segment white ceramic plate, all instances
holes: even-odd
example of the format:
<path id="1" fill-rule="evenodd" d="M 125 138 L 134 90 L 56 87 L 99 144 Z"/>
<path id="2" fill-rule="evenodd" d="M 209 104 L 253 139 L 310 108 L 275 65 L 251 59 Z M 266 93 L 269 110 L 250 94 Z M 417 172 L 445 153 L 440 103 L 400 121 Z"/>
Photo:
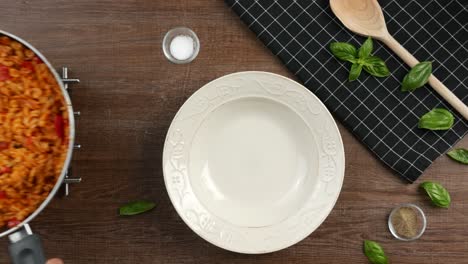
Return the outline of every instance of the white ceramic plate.
<path id="1" fill-rule="evenodd" d="M 186 224 L 205 240 L 225 249 L 242 253 L 265 253 L 279 250 L 295 244 L 309 235 L 323 222 L 332 209 L 340 193 L 344 172 L 344 152 L 340 134 L 332 116 L 318 98 L 301 85 L 285 77 L 265 72 L 241 72 L 222 77 L 205 85 L 188 99 L 176 115 L 169 129 L 164 148 L 163 167 L 166 186 L 172 203 Z"/>

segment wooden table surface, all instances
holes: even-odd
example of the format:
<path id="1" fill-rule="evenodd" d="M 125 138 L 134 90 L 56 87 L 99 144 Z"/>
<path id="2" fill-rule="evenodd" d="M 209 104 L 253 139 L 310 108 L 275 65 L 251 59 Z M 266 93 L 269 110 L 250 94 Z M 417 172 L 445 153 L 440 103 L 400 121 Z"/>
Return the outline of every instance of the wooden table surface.
<path id="1" fill-rule="evenodd" d="M 49 257 L 62 257 L 66 263 L 206 263 L 368 263 L 362 252 L 363 239 L 371 239 L 380 242 L 393 263 L 468 263 L 468 167 L 455 163 L 444 156 L 439 158 L 426 172 L 422 180 L 438 180 L 451 192 L 453 205 L 449 210 L 434 208 L 418 189 L 418 184 L 406 184 L 378 160 L 346 129 L 340 125 L 346 153 L 346 170 L 343 188 L 336 206 L 324 223 L 312 234 L 297 245 L 275 253 L 263 255 L 245 255 L 228 252 L 206 242 L 190 230 L 182 221 L 170 203 L 164 184 L 161 164 L 163 145 L 168 127 L 177 110 L 189 96 L 207 82 L 229 73 L 248 70 L 270 71 L 293 78 L 277 58 L 268 51 L 239 19 L 221 0 L 126 0 L 44 0 L 38 1 L 20 0 L 2 0 L 0 4 L 0 24 L 2 29 L 26 39 L 43 53 L 57 67 L 70 66 L 72 77 L 79 77 L 82 82 L 73 88 L 72 100 L 76 109 L 83 113 L 77 122 L 77 141 L 84 147 L 75 153 L 72 164 L 74 174 L 83 178 L 83 182 L 72 187 L 71 196 L 64 198 L 56 198 L 32 223 L 33 230 L 42 236 L 45 249 Z M 428 227 L 423 237 L 415 242 L 400 242 L 392 238 L 386 223 L 388 214 L 395 205 L 412 202 L 422 206 L 428 216 Z M 186 65 L 175 65 L 168 62 L 162 54 L 161 42 L 165 32 L 179 25 L 191 27 L 200 37 L 202 51 L 193 63 Z M 152 212 L 129 218 L 117 216 L 117 208 L 128 201 L 142 198 L 153 200 L 159 205 Z M 9 263 L 6 238 L 0 239 L 0 264 Z M 468 147 L 468 138 L 464 138 L 457 146 Z"/>

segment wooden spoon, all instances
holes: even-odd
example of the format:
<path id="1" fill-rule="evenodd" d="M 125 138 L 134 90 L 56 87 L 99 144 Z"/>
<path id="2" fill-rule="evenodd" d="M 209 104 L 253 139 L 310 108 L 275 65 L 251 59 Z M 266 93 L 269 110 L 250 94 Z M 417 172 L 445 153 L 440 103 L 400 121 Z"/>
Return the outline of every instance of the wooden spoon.
<path id="1" fill-rule="evenodd" d="M 414 67 L 419 61 L 391 36 L 387 29 L 381 7 L 376 0 L 330 0 L 330 5 L 333 12 L 346 27 L 359 35 L 370 36 L 383 42 L 391 49 L 406 63 L 411 67 Z M 457 97 L 441 82 L 433 75 L 431 75 L 428 82 L 439 95 L 441 96 L 467 120 L 468 120 L 468 107 Z"/>

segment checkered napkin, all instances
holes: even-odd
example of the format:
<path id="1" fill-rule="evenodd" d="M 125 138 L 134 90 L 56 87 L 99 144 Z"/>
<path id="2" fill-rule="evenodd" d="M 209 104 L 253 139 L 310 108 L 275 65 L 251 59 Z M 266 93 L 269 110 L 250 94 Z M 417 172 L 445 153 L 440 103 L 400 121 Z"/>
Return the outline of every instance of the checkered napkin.
<path id="1" fill-rule="evenodd" d="M 334 115 L 381 160 L 409 182 L 414 182 L 436 158 L 451 148 L 468 130 L 468 123 L 434 92 L 428 85 L 411 93 L 400 93 L 401 81 L 409 68 L 387 48 L 375 40 L 374 44 L 374 53 L 386 61 L 392 75 L 386 78 L 375 78 L 363 72 L 358 81 L 348 82 L 347 78 L 350 65 L 336 59 L 330 52 L 328 46 L 333 41 L 350 42 L 358 47 L 366 40 L 345 29 L 329 8 L 329 0 L 298 0 L 294 1 L 250 0 L 225 0 L 228 4 L 267 47 L 285 63 L 286 67 L 300 79 L 304 85 L 320 98 Z M 466 0 L 378 0 L 383 9 L 389 31 L 406 48 L 422 61 L 428 60 L 433 61 L 433 73 L 464 102 L 468 104 L 468 9 Z M 435 107 L 444 107 L 454 113 L 456 119 L 453 128 L 447 131 L 430 131 L 417 128 L 418 118 Z"/>

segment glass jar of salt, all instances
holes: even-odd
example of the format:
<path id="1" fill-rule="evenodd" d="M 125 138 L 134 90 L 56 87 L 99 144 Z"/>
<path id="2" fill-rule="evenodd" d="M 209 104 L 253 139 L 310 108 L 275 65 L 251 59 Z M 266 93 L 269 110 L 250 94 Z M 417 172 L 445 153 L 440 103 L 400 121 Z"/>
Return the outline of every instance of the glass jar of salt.
<path id="1" fill-rule="evenodd" d="M 197 56 L 199 52 L 200 46 L 199 40 L 196 34 L 191 29 L 184 27 L 177 27 L 167 32 L 163 40 L 163 51 L 166 58 L 170 61 L 177 64 L 183 64 L 188 63 L 194 60 Z"/>
<path id="2" fill-rule="evenodd" d="M 421 208 L 413 204 L 403 204 L 393 209 L 389 217 L 388 222 L 389 228 L 393 236 L 398 239 L 404 241 L 410 241 L 418 239 L 424 232 L 427 224 L 425 215 Z"/>

